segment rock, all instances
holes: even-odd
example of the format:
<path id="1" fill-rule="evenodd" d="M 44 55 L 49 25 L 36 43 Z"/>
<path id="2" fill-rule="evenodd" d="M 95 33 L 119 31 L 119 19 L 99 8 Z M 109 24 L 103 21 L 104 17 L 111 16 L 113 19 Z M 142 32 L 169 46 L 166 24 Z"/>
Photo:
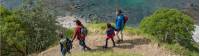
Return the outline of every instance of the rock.
<path id="1" fill-rule="evenodd" d="M 197 25 L 195 25 L 195 31 L 193 32 L 193 36 L 192 36 L 194 41 L 198 43 L 199 43 L 199 26 Z"/>

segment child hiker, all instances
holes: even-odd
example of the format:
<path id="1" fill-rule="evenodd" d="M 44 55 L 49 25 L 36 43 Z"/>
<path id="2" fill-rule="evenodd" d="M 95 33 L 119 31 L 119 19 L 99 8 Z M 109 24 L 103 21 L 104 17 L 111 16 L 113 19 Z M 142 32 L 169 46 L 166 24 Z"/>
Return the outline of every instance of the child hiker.
<path id="1" fill-rule="evenodd" d="M 91 47 L 90 49 L 87 45 L 86 47 L 85 40 L 86 35 L 87 36 L 88 31 L 87 30 L 82 24 L 79 20 L 75 20 L 74 22 L 76 23 L 75 31 L 73 36 L 72 43 L 76 37 L 79 41 L 79 45 L 83 47 L 81 48 L 84 50 L 88 49 L 86 50 L 91 50 Z"/>
<path id="2" fill-rule="evenodd" d="M 106 42 L 104 48 L 107 48 L 108 44 L 108 40 L 111 39 L 113 43 L 113 47 L 115 47 L 115 45 L 116 47 L 115 42 L 113 38 L 115 35 L 115 31 L 114 33 L 115 29 L 110 23 L 107 23 L 106 38 Z"/>
<path id="3" fill-rule="evenodd" d="M 61 50 L 60 48 L 62 55 L 60 56 L 65 56 L 67 54 L 65 53 L 70 53 L 70 51 L 72 48 L 72 42 L 69 38 L 65 37 L 63 32 L 60 32 L 59 35 L 60 39 L 61 37 L 60 42 L 60 46 Z"/>

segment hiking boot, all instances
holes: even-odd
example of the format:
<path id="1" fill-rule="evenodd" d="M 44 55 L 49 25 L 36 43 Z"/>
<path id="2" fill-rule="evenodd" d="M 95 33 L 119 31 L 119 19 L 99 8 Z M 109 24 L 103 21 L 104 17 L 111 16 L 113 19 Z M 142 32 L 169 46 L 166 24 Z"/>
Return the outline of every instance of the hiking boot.
<path id="1" fill-rule="evenodd" d="M 119 44 L 121 41 L 122 40 L 117 40 L 117 44 Z"/>
<path id="2" fill-rule="evenodd" d="M 109 48 L 107 46 L 103 46 L 103 48 Z"/>
<path id="3" fill-rule="evenodd" d="M 93 50 L 91 48 L 87 48 L 87 50 Z"/>
<path id="4" fill-rule="evenodd" d="M 113 45 L 113 47 L 118 47 L 115 45 Z"/>

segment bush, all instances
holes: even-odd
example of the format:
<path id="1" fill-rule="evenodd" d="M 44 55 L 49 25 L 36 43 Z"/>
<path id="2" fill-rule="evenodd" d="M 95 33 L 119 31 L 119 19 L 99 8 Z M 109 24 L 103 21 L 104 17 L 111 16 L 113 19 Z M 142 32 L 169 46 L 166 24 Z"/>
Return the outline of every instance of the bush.
<path id="1" fill-rule="evenodd" d="M 148 17 L 144 18 L 140 24 L 140 26 L 141 30 L 145 32 L 153 35 L 156 36 L 163 41 L 171 42 L 174 41 L 179 41 L 179 39 L 192 39 L 192 31 L 194 31 L 194 24 L 191 18 L 191 17 L 188 16 L 182 13 L 182 12 L 175 9 L 162 8 L 162 9 L 157 10 L 154 14 Z"/>
<path id="2" fill-rule="evenodd" d="M 198 48 L 197 44 L 192 41 L 192 31 L 194 31 L 194 23 L 191 18 L 191 17 L 188 16 L 183 13 L 182 12 L 175 9 L 174 9 L 163 8 L 158 10 L 153 13 L 154 14 L 148 17 L 145 17 L 140 24 L 140 29 L 145 33 L 155 36 L 156 38 L 157 39 L 162 42 L 166 43 L 166 42 L 170 44 L 174 44 L 178 43 L 183 47 L 184 47 L 191 52 L 199 53 L 198 52 Z"/>
<path id="3" fill-rule="evenodd" d="M 35 52 L 39 52 L 44 50 L 54 43 L 57 40 L 56 31 L 58 27 L 58 26 L 55 25 L 56 21 L 54 20 L 56 19 L 54 15 L 46 8 L 41 6 L 42 5 L 37 4 L 37 6 L 34 6 L 30 8 L 28 7 L 24 7 L 14 10 L 9 10 L 5 8 L 2 6 L 0 6 L 0 14 L 1 12 L 0 21 L 0 30 L 1 36 L 0 34 L 1 40 L 1 47 L 2 53 L 1 51 L 1 56 L 25 56 L 28 54 Z"/>
<path id="4" fill-rule="evenodd" d="M 26 44 L 27 36 L 28 36 L 27 33 L 27 28 L 23 25 L 25 24 L 21 22 L 23 21 L 18 20 L 21 19 L 15 15 L 17 14 L 15 14 L 11 11 L 8 10 L 2 6 L 0 6 L 0 31 L 1 43 L 0 41 L 1 45 L 1 56 L 16 56 L 14 55 L 25 56 L 26 54 L 26 48 L 23 48 L 27 46 Z"/>

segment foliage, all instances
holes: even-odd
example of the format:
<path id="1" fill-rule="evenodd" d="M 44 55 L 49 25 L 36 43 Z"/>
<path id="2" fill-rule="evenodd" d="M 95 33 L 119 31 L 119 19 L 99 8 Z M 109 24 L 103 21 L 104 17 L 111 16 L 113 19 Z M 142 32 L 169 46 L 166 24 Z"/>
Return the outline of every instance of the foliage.
<path id="1" fill-rule="evenodd" d="M 37 52 L 39 52 L 46 49 L 47 48 L 53 43 L 56 41 L 57 38 L 56 29 L 60 27 L 55 25 L 56 22 L 55 19 L 56 19 L 54 15 L 51 11 L 41 5 L 43 4 L 38 2 L 40 1 L 37 1 L 37 5 L 31 6 L 23 6 L 20 8 L 13 10 L 9 10 L 5 8 L 2 5 L 0 8 L 1 9 L 0 11 L 1 15 L 0 22 L 1 43 L 1 50 L 3 50 L 4 51 L 0 54 L 3 56 L 14 56 L 12 55 L 19 56 L 25 56 L 30 53 Z"/>
<path id="2" fill-rule="evenodd" d="M 163 9 L 160 9 L 156 11 L 151 16 L 144 18 L 140 24 L 140 29 L 145 33 L 149 34 L 156 37 L 154 38 L 157 39 L 162 42 L 166 43 L 166 42 L 170 44 L 174 44 L 179 43 L 179 45 L 183 47 L 189 51 L 191 52 L 195 52 L 198 53 L 198 46 L 196 46 L 197 44 L 192 41 L 192 31 L 194 31 L 194 24 L 191 18 L 180 11 L 179 11 L 175 9 L 161 8 Z M 174 49 L 176 49 L 175 47 Z"/>
<path id="3" fill-rule="evenodd" d="M 12 56 L 16 54 L 18 55 L 25 56 L 26 52 L 26 48 L 23 47 L 26 47 L 27 34 L 27 28 L 25 28 L 24 23 L 21 22 L 23 21 L 20 21 L 18 16 L 11 11 L 8 10 L 2 6 L 0 6 L 0 15 L 1 13 L 0 22 L 0 30 L 1 36 L 0 34 L 1 40 L 1 49 L 2 53 L 1 54 L 2 56 L 6 55 L 8 56 Z"/>
<path id="4" fill-rule="evenodd" d="M 192 51 L 186 48 L 185 48 L 177 43 L 175 44 L 168 44 L 164 43 L 162 44 L 163 46 L 164 47 L 172 51 L 173 53 L 178 54 L 184 56 L 198 56 L 199 53 L 196 51 Z M 197 45 L 197 47 L 198 47 L 198 46 Z"/>
<path id="5" fill-rule="evenodd" d="M 72 38 L 73 36 L 74 30 L 72 29 L 67 29 L 65 33 L 67 37 Z"/>
<path id="6" fill-rule="evenodd" d="M 177 10 L 173 9 L 166 9 L 165 8 L 157 10 L 154 14 L 148 17 L 144 18 L 144 20 L 142 20 L 140 27 L 143 31 L 150 34 L 155 35 L 160 39 L 164 40 L 162 41 L 167 41 L 169 42 L 174 41 L 174 38 L 177 42 L 179 38 L 180 40 L 180 37 L 184 39 L 188 38 L 191 39 L 192 35 L 192 31 L 194 30 L 194 26 L 193 26 L 194 24 L 191 18 L 188 16 Z"/>

